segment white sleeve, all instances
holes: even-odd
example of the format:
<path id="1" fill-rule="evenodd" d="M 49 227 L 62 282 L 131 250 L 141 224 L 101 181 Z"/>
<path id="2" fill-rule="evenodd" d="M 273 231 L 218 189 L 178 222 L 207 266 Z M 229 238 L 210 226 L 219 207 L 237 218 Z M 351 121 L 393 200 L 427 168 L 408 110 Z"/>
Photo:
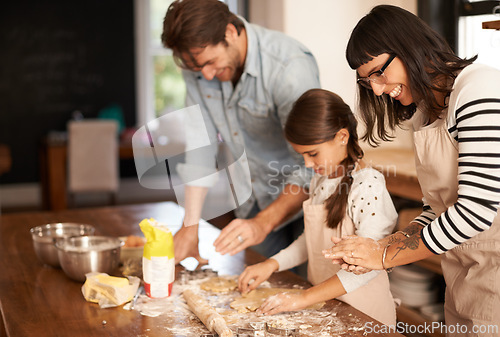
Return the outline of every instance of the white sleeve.
<path id="1" fill-rule="evenodd" d="M 297 239 L 286 248 L 282 250 L 270 258 L 277 260 L 279 266 L 278 271 L 288 270 L 305 262 L 308 258 L 306 242 L 305 234 L 303 232 Z"/>
<path id="2" fill-rule="evenodd" d="M 339 279 L 347 293 L 349 293 L 353 291 L 366 284 L 377 276 L 381 271 L 379 270 L 374 270 L 364 274 L 358 275 L 353 274 L 352 272 L 348 272 L 342 269 L 336 274 Z"/>

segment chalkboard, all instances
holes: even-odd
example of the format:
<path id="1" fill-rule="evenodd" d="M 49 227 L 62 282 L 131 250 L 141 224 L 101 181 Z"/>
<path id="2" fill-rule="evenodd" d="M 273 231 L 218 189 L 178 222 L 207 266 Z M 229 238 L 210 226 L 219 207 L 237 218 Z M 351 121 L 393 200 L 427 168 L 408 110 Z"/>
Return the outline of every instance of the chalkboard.
<path id="1" fill-rule="evenodd" d="M 100 110 L 112 104 L 117 104 L 122 108 L 126 126 L 135 126 L 135 88 L 134 27 L 133 0 L 83 0 L 79 1 L 45 0 L 16 0 L 3 3 L 0 10 L 0 142 L 8 145 L 11 150 L 13 165 L 10 172 L 1 177 L 2 183 L 39 182 L 39 148 L 42 138 L 52 131 L 65 131 L 67 122 L 78 109 L 86 119 L 96 117 Z"/>

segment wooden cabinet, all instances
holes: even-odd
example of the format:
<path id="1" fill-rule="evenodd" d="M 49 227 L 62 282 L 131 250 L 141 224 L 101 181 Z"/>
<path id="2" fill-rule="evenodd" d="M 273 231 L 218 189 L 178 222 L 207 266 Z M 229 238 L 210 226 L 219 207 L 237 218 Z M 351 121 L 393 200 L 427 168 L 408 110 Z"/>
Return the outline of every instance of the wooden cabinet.
<path id="1" fill-rule="evenodd" d="M 404 305 L 400 305 L 397 309 L 397 319 L 399 322 L 403 322 L 409 325 L 420 327 L 432 327 L 434 322 L 429 321 L 418 311 L 412 308 L 408 307 Z M 429 329 L 429 332 L 425 333 L 425 330 L 423 335 L 431 337 L 445 337 L 445 334 L 439 331 L 439 329 Z"/>

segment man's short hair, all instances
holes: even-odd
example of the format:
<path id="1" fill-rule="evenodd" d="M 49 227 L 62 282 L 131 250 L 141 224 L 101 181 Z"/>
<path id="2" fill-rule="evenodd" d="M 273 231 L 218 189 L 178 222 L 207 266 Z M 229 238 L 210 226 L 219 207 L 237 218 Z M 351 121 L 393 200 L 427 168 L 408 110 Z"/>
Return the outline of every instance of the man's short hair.
<path id="1" fill-rule="evenodd" d="M 191 52 L 192 48 L 204 48 L 210 45 L 216 45 L 222 42 L 227 45 L 225 37 L 227 24 L 233 24 L 237 30 L 239 35 L 244 25 L 243 21 L 234 14 L 230 12 L 226 4 L 218 0 L 176 0 L 169 7 L 165 16 L 163 25 L 162 42 L 165 47 L 172 49 L 175 62 L 180 66 L 187 69 L 200 67 L 196 62 Z"/>

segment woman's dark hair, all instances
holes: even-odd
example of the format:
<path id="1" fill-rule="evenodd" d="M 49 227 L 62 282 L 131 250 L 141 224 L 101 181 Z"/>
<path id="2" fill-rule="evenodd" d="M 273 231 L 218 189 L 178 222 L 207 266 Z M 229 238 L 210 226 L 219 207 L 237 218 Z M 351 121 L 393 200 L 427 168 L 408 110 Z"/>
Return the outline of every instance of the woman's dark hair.
<path id="1" fill-rule="evenodd" d="M 472 63 L 476 58 L 462 59 L 455 55 L 445 40 L 422 20 L 413 14 L 399 7 L 387 5 L 381 5 L 375 7 L 364 17 L 358 22 L 349 39 L 346 51 L 346 58 L 351 68 L 355 69 L 381 54 L 386 53 L 394 55 L 401 60 L 407 71 L 412 95 L 421 110 L 426 112 L 430 116 L 439 117 L 442 109 L 446 107 L 444 102 L 438 102 L 433 94 L 433 90 L 444 93 L 447 97 L 452 90 L 453 81 L 456 77 L 458 71 Z M 372 90 L 358 86 L 358 102 L 362 120 L 366 126 L 366 132 L 361 138 L 368 141 L 373 147 L 379 145 L 380 141 L 386 141 L 392 139 L 392 131 L 405 120 L 410 119 L 418 106 L 414 103 L 408 106 L 404 106 L 398 101 L 393 99 L 388 95 L 376 96 Z"/>
<path id="2" fill-rule="evenodd" d="M 225 38 L 226 28 L 228 24 L 233 24 L 239 35 L 244 26 L 243 21 L 234 14 L 230 12 L 227 5 L 218 0 L 176 0 L 168 8 L 163 24 L 163 31 L 161 39 L 164 46 L 173 50 L 174 59 L 177 64 L 184 68 L 196 68 L 200 66 L 196 62 L 190 50 L 194 48 L 204 48 L 209 45 L 216 45 L 222 42 L 227 46 L 227 42 Z M 183 59 L 188 56 L 188 60 Z"/>
<path id="3" fill-rule="evenodd" d="M 363 152 L 358 143 L 357 128 L 357 122 L 349 106 L 337 95 L 329 91 L 321 89 L 311 89 L 306 92 L 295 102 L 286 122 L 284 130 L 286 139 L 293 144 L 302 145 L 313 145 L 323 143 L 334 139 L 338 131 L 342 129 L 347 129 L 350 135 L 347 145 L 347 157 L 341 162 L 344 174 L 335 192 L 324 203 L 328 213 L 327 218 L 327 226 L 334 229 L 345 216 L 348 197 L 353 178 L 351 174 L 357 161 L 363 157 Z"/>

